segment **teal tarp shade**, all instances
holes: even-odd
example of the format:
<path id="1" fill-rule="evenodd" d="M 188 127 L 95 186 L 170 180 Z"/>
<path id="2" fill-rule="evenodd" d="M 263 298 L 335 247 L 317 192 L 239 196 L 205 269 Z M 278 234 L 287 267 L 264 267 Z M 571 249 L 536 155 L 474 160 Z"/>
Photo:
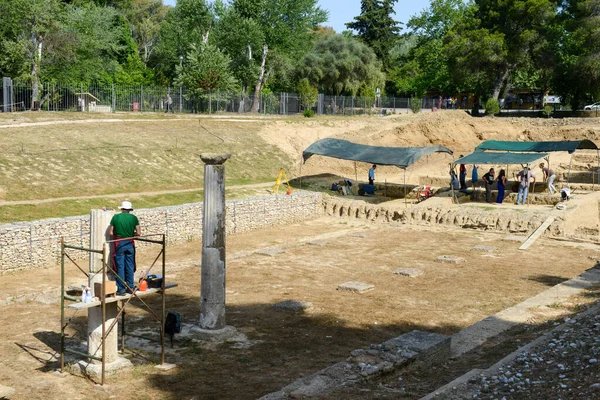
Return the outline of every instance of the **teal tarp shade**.
<path id="1" fill-rule="evenodd" d="M 396 166 L 400 168 L 406 168 L 416 162 L 421 158 L 437 152 L 441 152 L 453 154 L 451 150 L 443 146 L 434 146 L 407 148 L 371 146 L 353 143 L 345 140 L 330 138 L 324 138 L 312 144 L 303 151 L 303 159 L 305 163 L 312 155 L 321 155 L 341 159 L 365 162 L 380 165 L 389 165 Z"/>
<path id="2" fill-rule="evenodd" d="M 455 161 L 456 164 L 492 164 L 496 165 L 513 164 L 529 164 L 548 155 L 544 153 L 521 153 L 499 152 L 489 152 L 477 151 Z"/>
<path id="3" fill-rule="evenodd" d="M 572 153 L 577 149 L 586 149 L 597 150 L 598 148 L 595 143 L 586 139 L 585 140 L 575 141 L 555 141 L 533 142 L 502 141 L 490 140 L 484 142 L 476 147 L 475 151 L 484 151 L 488 150 L 518 152 L 552 152 L 565 151 Z"/>

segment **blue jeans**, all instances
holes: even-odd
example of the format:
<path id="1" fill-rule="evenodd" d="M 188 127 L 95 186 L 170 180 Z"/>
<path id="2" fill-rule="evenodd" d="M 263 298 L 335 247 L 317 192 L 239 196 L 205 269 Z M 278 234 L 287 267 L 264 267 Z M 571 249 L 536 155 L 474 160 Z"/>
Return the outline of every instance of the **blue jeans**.
<path id="1" fill-rule="evenodd" d="M 465 190 L 467 189 L 466 178 L 466 172 L 460 172 L 459 175 L 460 186 L 460 190 Z"/>
<path id="2" fill-rule="evenodd" d="M 131 240 L 124 240 L 116 243 L 115 260 L 117 275 L 124 281 L 125 281 L 130 288 L 134 288 L 134 280 L 135 248 Z M 126 290 L 126 286 L 118 277 L 116 280 L 117 290 L 122 292 Z"/>
<path id="3" fill-rule="evenodd" d="M 522 199 L 522 204 L 525 204 L 528 192 L 528 186 L 526 187 L 519 185 L 518 193 L 517 198 L 516 204 L 519 204 L 521 197 Z"/>

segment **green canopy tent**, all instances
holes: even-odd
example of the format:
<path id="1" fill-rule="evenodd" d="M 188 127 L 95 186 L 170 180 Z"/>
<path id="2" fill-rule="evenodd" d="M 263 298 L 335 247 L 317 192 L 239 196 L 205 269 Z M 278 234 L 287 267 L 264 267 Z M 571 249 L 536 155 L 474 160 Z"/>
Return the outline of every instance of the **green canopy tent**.
<path id="1" fill-rule="evenodd" d="M 359 144 L 340 139 L 330 138 L 326 138 L 317 141 L 304 150 L 302 154 L 304 164 L 312 155 L 318 155 L 347 160 L 357 161 L 380 165 L 396 166 L 404 170 L 404 185 L 405 203 L 406 201 L 406 168 L 413 164 L 422 158 L 435 153 L 445 153 L 453 155 L 453 151 L 444 146 L 408 147 L 390 147 L 372 146 Z"/>
<path id="2" fill-rule="evenodd" d="M 546 153 L 522 153 L 518 152 L 514 153 L 505 151 L 501 152 L 497 151 L 476 151 L 468 155 L 455 160 L 454 164 L 485 164 L 502 165 L 506 164 L 508 169 L 508 165 L 513 164 L 519 164 L 523 167 L 525 166 L 529 167 L 529 164 L 548 156 Z M 535 188 L 535 182 L 534 184 L 534 190 Z"/>
<path id="3" fill-rule="evenodd" d="M 498 151 L 521 152 L 527 152 L 531 153 L 536 152 L 541 152 L 545 153 L 549 152 L 566 151 L 571 154 L 578 149 L 585 149 L 598 150 L 598 148 L 594 142 L 584 139 L 585 140 L 573 141 L 554 141 L 532 142 L 506 141 L 488 140 L 483 142 L 475 148 L 475 151 Z"/>
<path id="4" fill-rule="evenodd" d="M 598 170 L 600 173 L 600 151 L 596 144 L 590 140 L 584 139 L 575 141 L 552 141 L 530 142 L 508 141 L 487 140 L 478 145 L 475 150 L 477 152 L 490 151 L 519 152 L 526 152 L 531 153 L 536 152 L 540 153 L 559 152 L 565 151 L 571 154 L 567 182 L 569 184 L 570 178 L 573 155 L 577 149 L 597 150 Z M 548 168 L 550 168 L 550 160 L 548 154 L 545 158 L 548 163 Z M 594 183 L 594 179 L 591 181 Z"/>
<path id="5" fill-rule="evenodd" d="M 499 152 L 475 152 L 473 153 L 455 160 L 454 164 L 492 164 L 496 165 L 513 164 L 517 164 L 526 165 L 549 155 L 544 153 L 521 153 Z"/>

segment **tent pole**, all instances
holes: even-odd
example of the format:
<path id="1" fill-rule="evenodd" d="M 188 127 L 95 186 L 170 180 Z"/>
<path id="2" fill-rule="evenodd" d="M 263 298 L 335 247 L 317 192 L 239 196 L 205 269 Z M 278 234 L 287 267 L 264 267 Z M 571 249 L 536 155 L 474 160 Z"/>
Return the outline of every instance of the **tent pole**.
<path id="1" fill-rule="evenodd" d="M 549 156 L 544 159 L 547 161 L 548 165 L 548 174 L 550 173 L 550 155 L 547 155 Z M 548 181 L 547 190 L 548 188 L 548 192 L 550 195 L 550 190 L 549 183 Z M 543 175 L 543 170 L 542 172 L 542 177 Z M 549 179 L 550 175 L 548 175 L 548 177 Z"/>
<path id="2" fill-rule="evenodd" d="M 358 162 L 354 161 L 355 178 L 355 182 L 358 182 L 357 173 L 357 163 Z"/>
<path id="3" fill-rule="evenodd" d="M 570 187 L 570 181 L 571 169 L 572 163 L 574 152 L 570 154 L 571 155 L 569 167 L 567 181 L 567 187 Z"/>
<path id="4" fill-rule="evenodd" d="M 406 189 L 406 168 L 404 168 L 404 197 L 405 207 L 407 207 Z"/>
<path id="5" fill-rule="evenodd" d="M 600 176 L 600 149 L 598 150 L 596 150 L 596 156 L 598 159 L 598 168 L 594 174 L 599 174 Z M 594 190 L 594 186 L 592 183 L 592 190 Z M 600 183 L 599 181 L 598 183 Z"/>
<path id="6" fill-rule="evenodd" d="M 531 198 L 533 193 L 530 189 L 531 183 L 528 182 L 528 193 L 527 204 L 528 208 L 531 202 Z M 529 164 L 527 164 L 527 182 L 529 179 L 528 180 L 530 172 L 531 173 Z M 535 188 L 535 181 L 534 179 L 533 186 L 533 191 Z"/>
<path id="7" fill-rule="evenodd" d="M 300 163 L 299 181 L 300 186 L 300 190 L 302 190 L 302 159 Z"/>

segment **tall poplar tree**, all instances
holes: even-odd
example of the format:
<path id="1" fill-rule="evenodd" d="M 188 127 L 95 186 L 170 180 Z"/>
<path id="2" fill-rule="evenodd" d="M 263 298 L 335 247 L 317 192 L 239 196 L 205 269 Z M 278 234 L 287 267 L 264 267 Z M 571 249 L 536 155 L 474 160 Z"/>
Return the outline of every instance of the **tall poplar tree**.
<path id="1" fill-rule="evenodd" d="M 389 66 L 390 56 L 390 52 L 397 40 L 401 29 L 399 23 L 392 18 L 395 13 L 393 7 L 397 0 L 361 0 L 361 14 L 355 17 L 353 22 L 345 23 L 347 27 L 356 31 L 358 37 L 372 48 L 385 67 Z"/>

